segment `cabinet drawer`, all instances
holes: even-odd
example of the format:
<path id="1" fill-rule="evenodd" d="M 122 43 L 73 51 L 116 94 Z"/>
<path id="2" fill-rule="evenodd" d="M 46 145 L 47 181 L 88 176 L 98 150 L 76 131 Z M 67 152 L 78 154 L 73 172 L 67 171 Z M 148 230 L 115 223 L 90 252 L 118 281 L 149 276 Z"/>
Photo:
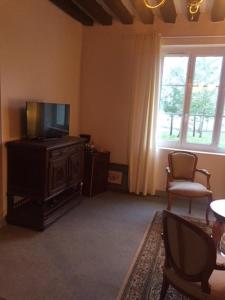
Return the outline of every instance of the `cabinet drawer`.
<path id="1" fill-rule="evenodd" d="M 83 145 L 79 144 L 77 145 L 75 145 L 62 148 L 53 150 L 50 151 L 49 154 L 50 159 L 56 159 L 63 156 L 68 155 L 72 153 L 77 153 L 83 151 L 84 148 Z"/>

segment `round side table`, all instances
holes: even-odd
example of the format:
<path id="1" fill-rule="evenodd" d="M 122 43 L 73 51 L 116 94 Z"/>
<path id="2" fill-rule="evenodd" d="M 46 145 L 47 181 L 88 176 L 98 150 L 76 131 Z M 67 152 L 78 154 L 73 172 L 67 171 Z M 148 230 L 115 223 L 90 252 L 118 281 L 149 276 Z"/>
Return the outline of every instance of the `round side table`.
<path id="1" fill-rule="evenodd" d="M 216 219 L 214 223 L 212 228 L 212 232 L 213 238 L 218 249 L 221 253 L 223 255 L 225 255 L 225 210 L 225 199 L 219 199 L 221 200 L 216 200 L 211 202 L 210 207 L 212 210 L 214 214 Z"/>

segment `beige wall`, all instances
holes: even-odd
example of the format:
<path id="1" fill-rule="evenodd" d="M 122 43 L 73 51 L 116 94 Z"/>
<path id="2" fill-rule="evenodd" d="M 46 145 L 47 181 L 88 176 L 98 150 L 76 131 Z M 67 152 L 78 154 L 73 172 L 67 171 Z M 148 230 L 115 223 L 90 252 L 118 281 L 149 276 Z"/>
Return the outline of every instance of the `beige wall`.
<path id="1" fill-rule="evenodd" d="M 146 26 L 137 22 L 131 26 L 116 24 L 110 27 L 97 26 L 84 29 L 83 54 L 81 81 L 81 132 L 92 134 L 93 139 L 97 147 L 106 149 L 111 151 L 111 161 L 118 163 L 128 163 L 128 154 L 129 118 L 131 107 L 133 62 L 132 58 L 134 46 L 134 36 L 140 34 L 147 34 L 157 29 L 162 35 L 163 41 L 169 44 L 176 43 L 180 44 L 185 43 L 225 43 L 225 22 L 218 23 L 211 23 L 208 16 L 202 16 L 199 23 L 185 21 L 179 15 L 177 24 L 165 24 L 158 20 L 154 26 Z M 225 197 L 225 183 L 223 179 L 225 176 L 225 156 L 202 154 L 201 153 L 198 166 L 210 169 L 212 176 L 212 187 L 216 198 Z M 167 157 L 167 151 L 163 149 L 159 151 L 159 160 L 157 182 L 157 190 L 165 190 L 165 169 Z M 203 35 L 209 37 L 203 39 L 193 38 L 196 35 Z M 190 37 L 187 39 L 181 38 L 186 35 Z M 178 39 L 171 38 L 179 35 Z M 212 35 L 218 37 L 213 39 Z"/>
<path id="2" fill-rule="evenodd" d="M 70 135 L 76 135 L 79 131 L 79 97 L 81 50 L 82 42 L 82 26 L 61 11 L 49 1 L 45 0 L 0 0 L 0 54 L 1 76 L 1 140 L 3 145 L 7 141 L 21 137 L 23 117 L 22 113 L 25 107 L 25 100 L 36 99 L 48 102 L 71 103 Z M 0 216 L 6 212 L 6 155 L 5 147 L 3 146 L 3 190 L 0 202 Z"/>
<path id="3" fill-rule="evenodd" d="M 83 61 L 81 77 L 81 131 L 92 135 L 94 143 L 96 147 L 105 149 L 111 151 L 111 161 L 120 163 L 127 162 L 128 120 L 129 122 L 130 100 L 129 94 L 130 92 L 130 82 L 129 73 L 131 68 L 130 61 L 130 51 L 129 47 L 133 40 L 122 39 L 121 35 L 113 34 L 108 34 L 104 32 L 96 34 L 95 30 L 87 31 L 86 31 L 83 50 Z"/>

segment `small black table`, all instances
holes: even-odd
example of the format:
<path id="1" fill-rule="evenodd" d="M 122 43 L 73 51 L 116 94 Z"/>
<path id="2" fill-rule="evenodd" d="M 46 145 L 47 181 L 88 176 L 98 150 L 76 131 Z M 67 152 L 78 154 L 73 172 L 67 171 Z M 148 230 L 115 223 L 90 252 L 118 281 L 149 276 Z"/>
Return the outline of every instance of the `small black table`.
<path id="1" fill-rule="evenodd" d="M 86 151 L 84 157 L 84 177 L 83 194 L 86 196 L 92 197 L 93 196 L 103 192 L 107 190 L 107 185 L 108 173 L 110 158 L 110 152 L 106 151 L 99 151 L 93 150 L 95 151 Z"/>

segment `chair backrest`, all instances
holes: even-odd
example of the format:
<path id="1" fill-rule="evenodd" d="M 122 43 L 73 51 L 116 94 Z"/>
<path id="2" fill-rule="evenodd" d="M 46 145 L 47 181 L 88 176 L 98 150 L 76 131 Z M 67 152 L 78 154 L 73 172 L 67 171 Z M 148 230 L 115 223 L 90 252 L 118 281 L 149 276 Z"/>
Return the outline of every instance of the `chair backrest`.
<path id="1" fill-rule="evenodd" d="M 208 280 L 215 267 L 216 261 L 216 248 L 213 239 L 199 227 L 176 215 L 167 211 L 163 211 L 163 235 L 166 259 L 165 267 L 171 268 L 183 279 L 195 282 L 201 282 L 201 287 L 204 292 L 211 292 L 208 284 Z"/>
<path id="2" fill-rule="evenodd" d="M 168 161 L 171 172 L 171 174 L 174 179 L 181 180 L 188 180 L 193 181 L 194 179 L 195 171 L 197 164 L 197 160 L 198 160 L 197 156 L 193 153 L 185 151 L 174 151 L 168 154 Z"/>

